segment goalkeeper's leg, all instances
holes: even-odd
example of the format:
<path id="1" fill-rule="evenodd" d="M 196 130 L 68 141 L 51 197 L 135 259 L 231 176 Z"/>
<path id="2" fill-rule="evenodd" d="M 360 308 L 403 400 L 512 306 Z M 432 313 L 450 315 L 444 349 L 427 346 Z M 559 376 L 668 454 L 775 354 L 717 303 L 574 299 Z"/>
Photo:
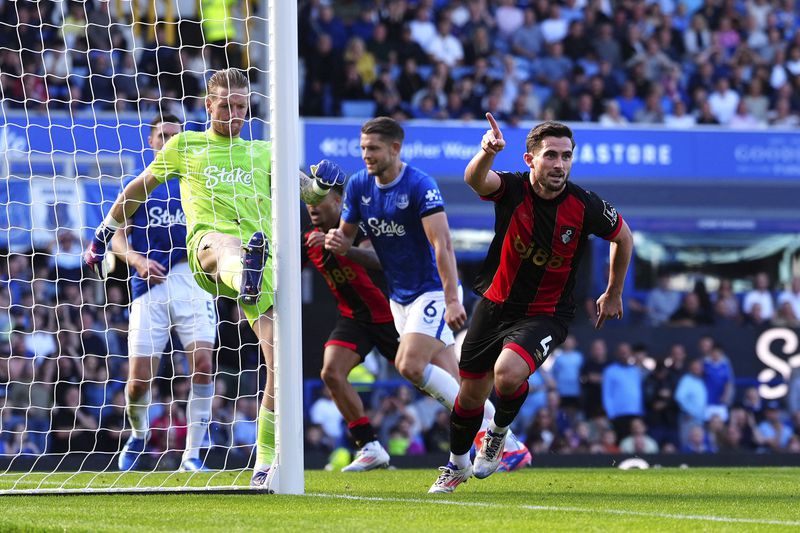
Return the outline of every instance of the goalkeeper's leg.
<path id="1" fill-rule="evenodd" d="M 273 331 L 273 310 L 272 307 L 250 324 L 259 340 L 259 344 L 263 355 L 267 373 L 266 384 L 260 408 L 257 426 L 256 459 L 251 486 L 263 486 L 267 480 L 267 475 L 275 457 L 274 373 L 273 368 L 274 354 Z"/>

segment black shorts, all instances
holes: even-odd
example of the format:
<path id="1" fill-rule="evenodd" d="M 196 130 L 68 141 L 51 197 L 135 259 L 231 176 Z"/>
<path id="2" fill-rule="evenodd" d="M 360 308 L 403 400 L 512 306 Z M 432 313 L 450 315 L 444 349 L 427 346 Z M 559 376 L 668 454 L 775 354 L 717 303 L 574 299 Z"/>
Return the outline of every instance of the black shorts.
<path id="1" fill-rule="evenodd" d="M 567 335 L 567 325 L 562 320 L 549 316 L 520 316 L 520 314 L 504 312 L 502 306 L 482 297 L 475 309 L 461 349 L 461 356 L 459 366 L 462 377 L 478 379 L 493 371 L 496 362 L 502 350 L 507 347 L 519 354 L 527 363 L 532 373 L 541 366 L 553 350 L 563 342 Z"/>
<path id="2" fill-rule="evenodd" d="M 379 324 L 360 321 L 350 318 L 340 316 L 325 345 L 336 345 L 345 347 L 359 354 L 363 360 L 374 347 L 389 361 L 394 361 L 399 344 L 399 336 L 392 322 Z"/>

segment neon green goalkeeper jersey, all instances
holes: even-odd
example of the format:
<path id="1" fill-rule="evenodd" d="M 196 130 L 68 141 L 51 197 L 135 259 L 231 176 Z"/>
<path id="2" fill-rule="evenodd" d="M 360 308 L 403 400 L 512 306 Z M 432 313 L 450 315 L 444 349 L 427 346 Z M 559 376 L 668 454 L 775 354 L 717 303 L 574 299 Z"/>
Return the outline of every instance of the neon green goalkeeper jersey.
<path id="1" fill-rule="evenodd" d="M 262 231 L 270 242 L 272 237 L 271 208 L 271 143 L 264 141 L 249 141 L 238 138 L 233 139 L 218 135 L 210 129 L 203 132 L 187 131 L 172 137 L 158 154 L 149 167 L 150 172 L 161 182 L 174 178 L 179 178 L 182 205 L 187 221 L 187 246 L 193 249 L 204 234 L 213 231 L 239 237 L 245 243 L 255 231 Z"/>

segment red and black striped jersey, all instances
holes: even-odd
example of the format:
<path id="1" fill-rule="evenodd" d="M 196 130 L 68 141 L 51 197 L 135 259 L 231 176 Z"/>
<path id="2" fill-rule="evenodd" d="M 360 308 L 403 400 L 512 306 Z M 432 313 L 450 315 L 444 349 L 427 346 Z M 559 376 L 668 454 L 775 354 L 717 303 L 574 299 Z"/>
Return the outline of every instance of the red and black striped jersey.
<path id="1" fill-rule="evenodd" d="M 393 322 L 391 311 L 387 298 L 365 267 L 344 256 L 338 255 L 320 246 L 309 248 L 306 243 L 309 233 L 322 230 L 311 225 L 303 234 L 302 249 L 305 257 L 309 259 L 323 276 L 331 291 L 337 300 L 338 308 L 342 316 L 366 322 L 378 324 Z M 368 238 L 360 227 L 353 246 L 357 246 L 362 240 Z"/>
<path id="2" fill-rule="evenodd" d="M 502 184 L 496 192 L 482 199 L 495 202 L 495 235 L 475 284 L 475 290 L 491 301 L 502 305 L 508 312 L 522 316 L 547 315 L 570 321 L 575 315 L 575 305 L 572 294 L 575 283 L 575 275 L 590 234 L 609 240 L 614 238 L 623 226 L 622 218 L 613 206 L 596 195 L 570 182 L 559 196 L 548 201 L 534 194 L 527 172 L 498 172 Z"/>

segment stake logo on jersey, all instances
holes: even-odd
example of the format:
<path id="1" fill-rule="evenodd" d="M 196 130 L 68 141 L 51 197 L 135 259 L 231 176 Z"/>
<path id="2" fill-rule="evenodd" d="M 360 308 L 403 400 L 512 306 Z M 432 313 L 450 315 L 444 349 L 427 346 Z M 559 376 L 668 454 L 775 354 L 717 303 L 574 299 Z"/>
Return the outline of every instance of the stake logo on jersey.
<path id="1" fill-rule="evenodd" d="M 404 165 L 400 175 L 389 185 L 381 185 L 364 169 L 353 175 L 348 181 L 343 201 L 342 217 L 346 222 L 354 224 L 362 223 L 382 264 L 390 291 L 390 299 L 404 305 L 410 303 L 419 295 L 430 291 L 441 290 L 441 283 L 436 266 L 434 252 L 422 227 L 422 218 L 444 210 L 444 204 L 436 182 L 429 176 L 411 166 Z"/>
<path id="2" fill-rule="evenodd" d="M 205 168 L 203 173 L 206 179 L 205 186 L 210 189 L 216 186 L 220 183 L 227 183 L 231 184 L 240 183 L 247 186 L 253 185 L 253 177 L 252 173 L 239 168 L 233 168 L 229 170 L 225 167 L 220 167 L 212 165 Z"/>
<path id="3" fill-rule="evenodd" d="M 129 235 L 129 241 L 132 249 L 159 263 L 169 271 L 171 266 L 186 260 L 186 217 L 181 204 L 178 180 L 172 179 L 158 186 L 149 195 L 143 208 L 136 211 L 131 220 L 132 229 Z M 134 299 L 146 293 L 149 289 L 147 282 L 140 277 L 135 269 L 131 269 L 133 273 L 131 280 L 132 295 Z M 136 177 L 132 175 L 123 180 L 122 189 Z"/>

